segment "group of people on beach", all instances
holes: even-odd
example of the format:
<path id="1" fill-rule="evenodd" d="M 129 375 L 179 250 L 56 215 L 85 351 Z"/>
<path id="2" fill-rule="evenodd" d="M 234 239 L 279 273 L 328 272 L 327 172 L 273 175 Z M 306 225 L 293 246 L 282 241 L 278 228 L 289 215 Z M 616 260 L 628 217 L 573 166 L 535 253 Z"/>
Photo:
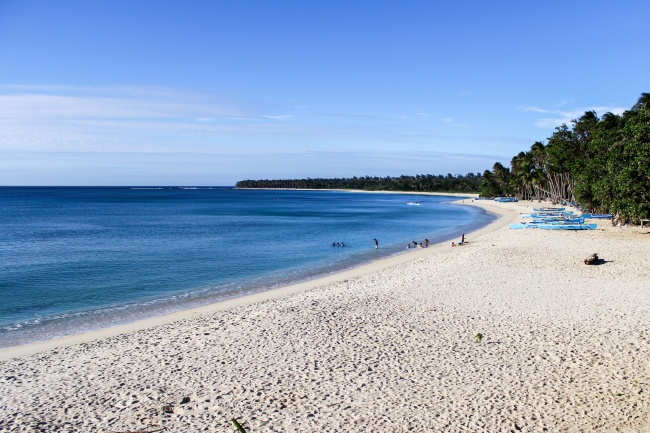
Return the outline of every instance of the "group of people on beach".
<path id="1" fill-rule="evenodd" d="M 345 247 L 345 244 L 342 242 L 335 242 L 331 245 L 334 247 Z"/>
<path id="2" fill-rule="evenodd" d="M 461 246 L 466 243 L 465 238 L 465 234 L 462 234 L 461 241 L 456 244 L 452 241 L 451 246 L 453 247 L 457 246 Z"/>
<path id="3" fill-rule="evenodd" d="M 408 249 L 415 248 L 428 248 L 429 244 L 429 240 L 427 239 L 425 239 L 424 241 L 424 245 L 422 242 L 418 243 L 417 241 L 412 241 L 413 246 L 409 243 L 406 248 Z"/>
<path id="4" fill-rule="evenodd" d="M 424 239 L 424 242 L 411 241 L 412 243 L 407 244 L 407 249 L 421 248 L 428 248 L 429 244 L 429 239 Z M 461 246 L 466 243 L 465 238 L 465 234 L 462 234 L 461 240 L 457 244 L 454 242 L 450 243 L 452 247 Z M 336 242 L 331 245 L 334 247 L 345 247 L 345 244 L 342 242 Z M 375 238 L 374 240 L 375 244 L 375 248 L 378 249 L 379 241 Z"/>

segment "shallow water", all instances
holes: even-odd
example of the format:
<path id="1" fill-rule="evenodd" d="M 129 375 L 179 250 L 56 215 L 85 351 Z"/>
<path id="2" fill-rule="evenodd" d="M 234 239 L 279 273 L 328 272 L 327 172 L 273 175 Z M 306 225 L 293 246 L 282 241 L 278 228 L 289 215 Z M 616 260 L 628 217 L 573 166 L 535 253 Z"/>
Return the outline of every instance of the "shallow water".
<path id="1" fill-rule="evenodd" d="M 33 342 L 124 323 L 285 285 L 349 268 L 380 258 L 404 252 L 407 243 L 429 239 L 431 243 L 453 238 L 490 222 L 495 218 L 476 208 L 448 204 L 450 197 L 325 191 L 238 190 L 231 188 L 5 188 L 0 191 L 0 347 Z M 374 238 L 379 240 L 380 249 L 375 249 Z M 332 245 L 344 242 L 345 247 Z"/>

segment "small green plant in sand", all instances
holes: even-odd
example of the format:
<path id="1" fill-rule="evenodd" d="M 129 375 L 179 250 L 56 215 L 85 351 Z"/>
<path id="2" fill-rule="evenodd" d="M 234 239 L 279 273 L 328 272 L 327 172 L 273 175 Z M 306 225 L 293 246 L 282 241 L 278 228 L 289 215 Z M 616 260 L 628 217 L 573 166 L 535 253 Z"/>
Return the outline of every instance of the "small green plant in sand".
<path id="1" fill-rule="evenodd" d="M 234 425 L 240 433 L 247 433 L 243 426 L 233 417 L 231 420 Z"/>
<path id="2" fill-rule="evenodd" d="M 475 337 L 474 337 L 477 343 L 481 343 L 481 342 L 483 338 L 483 334 L 479 332 L 480 333 L 477 333 Z"/>

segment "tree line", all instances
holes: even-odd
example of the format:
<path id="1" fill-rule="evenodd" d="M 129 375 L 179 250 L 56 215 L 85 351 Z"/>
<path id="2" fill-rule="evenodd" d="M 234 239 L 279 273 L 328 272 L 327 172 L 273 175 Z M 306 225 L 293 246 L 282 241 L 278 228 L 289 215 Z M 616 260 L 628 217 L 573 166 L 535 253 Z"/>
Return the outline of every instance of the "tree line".
<path id="1" fill-rule="evenodd" d="M 528 151 L 523 151 L 512 158 L 509 168 L 498 162 L 482 174 L 469 173 L 465 175 L 425 175 L 390 177 L 361 177 L 328 179 L 244 180 L 236 183 L 237 188 L 350 189 L 398 191 L 479 193 L 482 197 L 517 196 L 522 199 L 548 199 L 558 203 L 569 203 L 579 205 L 582 209 L 615 214 L 620 221 L 650 218 L 650 93 L 642 93 L 636 104 L 620 115 L 607 112 L 600 119 L 595 111 L 587 111 L 578 119 L 573 120 L 570 127 L 565 124 L 557 127 L 546 143 L 535 142 Z"/>
<path id="2" fill-rule="evenodd" d="M 600 119 L 595 111 L 587 111 L 579 118 L 572 121 L 570 127 L 565 124 L 557 127 L 546 143 L 534 142 L 529 151 L 521 152 L 512 158 L 509 168 L 495 162 L 493 169 L 484 171 L 481 181 L 480 190 L 481 196 L 518 195 L 525 199 L 539 199 L 546 198 L 558 203 L 571 203 L 579 205 L 582 209 L 614 214 L 623 222 L 641 218 L 650 219 L 650 93 L 643 93 L 634 106 L 620 115 L 607 112 Z"/>
<path id="3" fill-rule="evenodd" d="M 236 183 L 236 188 L 281 188 L 304 189 L 351 189 L 371 191 L 396 191 L 464 193 L 478 193 L 481 183 L 481 173 L 469 173 L 465 175 L 437 175 L 425 174 L 413 176 L 385 177 L 375 177 L 367 176 L 348 178 L 318 178 L 274 180 L 243 180 Z"/>

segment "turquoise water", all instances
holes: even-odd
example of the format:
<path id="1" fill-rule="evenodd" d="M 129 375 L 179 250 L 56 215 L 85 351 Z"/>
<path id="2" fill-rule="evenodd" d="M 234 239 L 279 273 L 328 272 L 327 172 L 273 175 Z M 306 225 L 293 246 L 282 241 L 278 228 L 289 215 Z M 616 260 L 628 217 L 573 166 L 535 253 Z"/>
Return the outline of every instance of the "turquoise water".
<path id="1" fill-rule="evenodd" d="M 0 347 L 33 342 L 124 323 L 306 280 L 406 251 L 406 244 L 412 241 L 423 242 L 426 237 L 433 243 L 453 238 L 492 221 L 494 217 L 476 208 L 448 204 L 450 197 L 322 191 L 288 191 L 238 190 L 231 188 L 5 188 L 0 192 Z M 375 249 L 374 238 L 379 240 L 380 249 Z M 406 204 L 418 200 L 419 206 Z"/>

